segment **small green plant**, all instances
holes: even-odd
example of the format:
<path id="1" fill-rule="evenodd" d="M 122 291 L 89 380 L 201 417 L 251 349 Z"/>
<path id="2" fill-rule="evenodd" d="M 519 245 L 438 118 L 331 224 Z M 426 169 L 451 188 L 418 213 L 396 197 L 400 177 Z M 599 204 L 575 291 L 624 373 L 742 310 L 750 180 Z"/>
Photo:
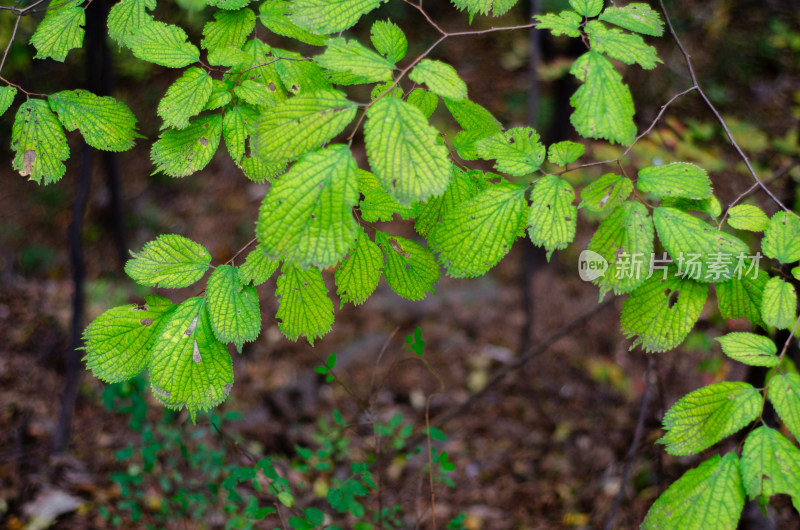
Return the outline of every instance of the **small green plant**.
<path id="1" fill-rule="evenodd" d="M 225 529 L 250 529 L 258 527 L 281 509 L 288 510 L 287 525 L 296 530 L 358 528 L 364 530 L 387 528 L 404 528 L 408 524 L 406 508 L 398 504 L 380 507 L 375 498 L 380 494 L 374 469 L 379 464 L 377 454 L 369 453 L 364 461 L 352 460 L 351 438 L 358 435 L 336 409 L 332 413 L 332 422 L 320 417 L 312 437 L 315 447 L 296 446 L 296 456 L 290 461 L 277 457 L 256 459 L 247 453 L 238 453 L 232 456 L 245 456 L 250 463 L 242 465 L 232 458 L 228 446 L 214 447 L 215 433 L 221 432 L 223 424 L 234 425 L 238 415 L 234 413 L 209 416 L 209 427 L 201 426 L 188 431 L 185 425 L 178 423 L 176 412 L 165 409 L 160 420 L 152 424 L 146 419 L 147 407 L 143 397 L 146 386 L 142 377 L 129 382 L 110 385 L 104 395 L 107 408 L 130 417 L 131 428 L 139 434 L 139 440 L 114 453 L 117 460 L 126 466 L 125 471 L 115 473 L 110 477 L 119 489 L 119 497 L 113 505 L 99 507 L 100 514 L 115 526 L 125 525 L 127 521 L 157 529 L 172 521 L 195 520 L 225 514 Z M 386 440 L 399 461 L 406 462 L 423 452 L 422 445 L 409 446 L 414 426 L 405 422 L 401 413 L 394 413 L 386 423 L 375 423 L 374 428 L 378 436 Z M 433 448 L 430 456 L 436 482 L 455 488 L 451 475 L 455 469 L 446 452 Z M 278 469 L 287 464 L 301 478 L 291 483 Z M 447 440 L 439 429 L 431 429 L 431 438 L 439 443 Z M 461 516 L 451 520 L 449 528 L 460 528 Z M 300 506 L 311 498 L 313 506 Z"/>

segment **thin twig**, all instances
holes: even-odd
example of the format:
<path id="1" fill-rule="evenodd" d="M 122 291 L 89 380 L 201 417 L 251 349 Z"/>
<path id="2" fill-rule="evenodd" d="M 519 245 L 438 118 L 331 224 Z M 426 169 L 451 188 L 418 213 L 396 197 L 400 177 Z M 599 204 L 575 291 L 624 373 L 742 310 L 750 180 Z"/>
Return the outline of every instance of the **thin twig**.
<path id="1" fill-rule="evenodd" d="M 754 183 L 746 190 L 734 199 L 727 207 L 719 223 L 718 228 L 721 228 L 728 217 L 731 209 L 735 206 L 742 200 L 750 195 L 759 188 L 759 183 Z M 785 175 L 800 163 L 800 157 L 796 157 L 783 168 L 779 170 L 770 177 L 764 181 L 765 186 Z"/>
<path id="2" fill-rule="evenodd" d="M 450 411 L 436 418 L 435 423 L 441 425 L 460 415 L 468 409 L 490 389 L 512 372 L 517 370 L 542 353 L 559 340 L 569 335 L 581 324 L 611 305 L 616 297 L 611 297 L 579 316 L 533 348 L 521 353 L 520 357 L 515 362 L 508 365 L 497 373 L 481 390 L 472 394 L 461 404 Z"/>
<path id="3" fill-rule="evenodd" d="M 655 360 L 654 354 L 648 357 L 648 363 L 645 376 L 645 387 L 643 393 L 641 406 L 638 417 L 633 440 L 626 456 L 626 460 L 620 482 L 620 486 L 611 509 L 606 520 L 605 530 L 610 530 L 615 516 L 625 492 L 631 469 L 632 463 L 639 446 L 644 428 L 644 423 L 649 405 L 651 384 L 650 380 Z"/>
<path id="4" fill-rule="evenodd" d="M 621 161 L 630 153 L 633 148 L 641 139 L 650 134 L 667 110 L 675 101 L 693 91 L 698 89 L 696 86 L 692 86 L 673 96 L 663 105 L 656 116 L 645 130 L 635 138 L 633 142 L 629 145 L 621 155 L 615 159 L 596 161 L 567 168 L 558 172 L 552 174 L 556 175 L 560 175 L 577 170 L 600 165 L 615 164 L 621 164 Z"/>
<path id="5" fill-rule="evenodd" d="M 376 359 L 374 368 L 371 376 L 369 398 L 371 403 L 373 401 L 372 397 L 374 388 L 374 384 L 375 376 L 376 372 L 381 360 L 387 349 L 391 341 L 399 330 L 400 328 L 397 326 L 387 338 L 384 343 Z"/>
<path id="6" fill-rule="evenodd" d="M 6 6 L 0 6 L 0 10 L 6 10 L 11 11 L 15 14 L 20 15 L 24 15 L 30 12 L 34 8 L 46 0 L 38 0 L 31 5 L 24 8 L 20 8 L 16 7 L 19 2 L 15 3 L 15 6 L 12 7 Z"/>
<path id="7" fill-rule="evenodd" d="M 768 377 L 763 392 L 763 397 L 761 411 L 759 418 L 759 422 L 763 422 L 763 417 L 770 385 L 774 377 L 777 373 L 788 350 L 788 348 L 795 334 L 800 323 L 800 317 L 798 317 L 793 326 L 788 337 L 784 343 L 777 362 Z"/>
<path id="8" fill-rule="evenodd" d="M 425 58 L 440 44 L 445 40 L 451 37 L 478 35 L 502 31 L 511 31 L 525 29 L 529 29 L 535 27 L 535 23 L 520 25 L 485 29 L 481 30 L 454 32 L 447 32 L 434 22 L 422 7 L 421 3 L 418 5 L 407 0 L 403 0 L 407 3 L 419 11 L 426 19 L 436 31 L 440 33 L 440 37 L 426 50 L 401 71 L 393 82 L 373 100 L 367 104 L 352 130 L 345 140 L 351 143 L 366 116 L 367 111 L 378 101 L 388 94 L 391 93 L 400 82 L 421 60 Z"/>
<path id="9" fill-rule="evenodd" d="M 794 216 L 798 217 L 798 215 L 783 204 L 769 189 L 760 179 L 750 163 L 749 159 L 734 138 L 733 135 L 722 116 L 699 85 L 697 78 L 690 56 L 684 47 L 673 27 L 664 5 L 663 0 L 659 0 L 660 7 L 664 15 L 665 21 L 676 44 L 684 58 L 691 79 L 695 88 L 712 113 L 720 124 L 727 136 L 729 141 L 745 164 L 748 170 L 755 182 L 780 208 Z"/>
<path id="10" fill-rule="evenodd" d="M 251 246 L 256 243 L 257 243 L 258 239 L 257 238 L 253 238 L 244 246 L 237 251 L 229 260 L 224 263 L 227 265 L 233 264 L 236 259 L 246 250 Z"/>
<path id="11" fill-rule="evenodd" d="M 16 36 L 22 15 L 18 15 L 13 28 L 12 33 L 9 39 L 8 45 L 7 45 L 3 54 L 2 60 L 0 62 L 0 71 L 1 73 L 6 61 L 7 56 Z"/>

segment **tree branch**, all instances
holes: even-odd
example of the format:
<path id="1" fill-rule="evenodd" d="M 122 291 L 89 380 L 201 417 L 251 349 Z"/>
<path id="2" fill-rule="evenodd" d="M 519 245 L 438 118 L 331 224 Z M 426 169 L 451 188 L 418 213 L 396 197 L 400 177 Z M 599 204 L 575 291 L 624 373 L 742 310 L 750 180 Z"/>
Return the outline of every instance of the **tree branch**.
<path id="1" fill-rule="evenodd" d="M 734 138 L 724 119 L 699 85 L 697 78 L 690 56 L 684 47 L 673 27 L 663 2 L 663 0 L 659 0 L 660 6 L 669 30 L 686 63 L 689 74 L 695 88 L 712 113 L 720 124 L 727 136 L 731 144 L 745 164 L 749 172 L 753 178 L 757 186 L 761 188 L 780 208 L 794 216 L 798 217 L 798 215 L 784 205 L 769 189 L 761 180 L 758 176 L 750 163 L 749 159 Z"/>

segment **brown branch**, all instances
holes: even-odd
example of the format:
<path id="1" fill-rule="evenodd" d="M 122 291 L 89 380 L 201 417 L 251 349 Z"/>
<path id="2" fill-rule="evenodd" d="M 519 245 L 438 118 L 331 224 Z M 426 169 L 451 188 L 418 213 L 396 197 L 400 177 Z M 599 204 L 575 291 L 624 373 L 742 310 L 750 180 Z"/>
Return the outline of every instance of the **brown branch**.
<path id="1" fill-rule="evenodd" d="M 236 259 L 246 250 L 258 241 L 257 238 L 253 238 L 244 246 L 237 251 L 229 260 L 225 262 L 225 265 L 232 265 Z"/>
<path id="2" fill-rule="evenodd" d="M 800 323 L 800 316 L 793 325 L 789 335 L 784 343 L 777 362 L 768 377 L 763 392 L 763 397 L 761 411 L 759 418 L 759 422 L 763 422 L 763 417 L 767 399 L 768 391 L 773 378 L 777 373 L 786 354 L 790 343 L 795 334 Z"/>
<path id="3" fill-rule="evenodd" d="M 643 393 L 642 402 L 638 417 L 633 440 L 626 456 L 626 460 L 620 482 L 620 486 L 611 509 L 609 512 L 604 529 L 610 530 L 615 516 L 625 492 L 631 469 L 633 459 L 639 446 L 644 428 L 644 423 L 649 405 L 651 384 L 650 380 L 655 362 L 655 357 L 652 353 L 648 358 L 648 363 L 645 376 L 645 387 Z"/>
<path id="4" fill-rule="evenodd" d="M 635 138 L 633 142 L 629 145 L 621 155 L 615 159 L 591 162 L 577 166 L 567 168 L 559 172 L 553 173 L 558 176 L 572 171 L 600 165 L 613 164 L 620 164 L 622 160 L 628 155 L 633 148 L 641 139 L 650 134 L 667 110 L 675 101 L 693 91 L 699 88 L 694 85 L 673 96 L 663 105 L 656 116 L 645 130 Z"/>
<path id="5" fill-rule="evenodd" d="M 492 378 L 481 390 L 470 395 L 467 400 L 450 411 L 434 419 L 436 424 L 443 424 L 462 414 L 468 409 L 491 388 L 505 378 L 508 374 L 521 368 L 531 360 L 544 352 L 561 339 L 569 335 L 580 325 L 611 305 L 616 297 L 611 297 L 579 316 L 533 348 L 521 353 L 520 358 L 495 374 Z"/>
<path id="6" fill-rule="evenodd" d="M 3 67 L 7 58 L 7 56 L 16 36 L 22 15 L 18 15 L 13 28 L 12 33 L 9 39 L 8 45 L 7 45 L 3 54 L 2 60 L 0 62 L 0 72 L 2 72 Z"/>
<path id="7" fill-rule="evenodd" d="M 379 100 L 393 91 L 400 82 L 421 60 L 425 58 L 442 42 L 451 37 L 478 35 L 502 31 L 509 31 L 534 28 L 535 23 L 531 23 L 523 25 L 511 26 L 469 31 L 455 32 L 448 32 L 444 30 L 437 24 L 433 20 L 422 7 L 421 3 L 418 5 L 413 3 L 408 0 L 403 0 L 408 4 L 415 8 L 424 16 L 426 20 L 441 36 L 426 50 L 422 54 L 418 56 L 406 67 L 402 70 L 392 84 L 377 96 L 374 100 L 367 104 L 352 130 L 345 140 L 350 143 L 355 136 L 365 118 L 367 111 Z"/>
<path id="8" fill-rule="evenodd" d="M 727 207 L 719 223 L 718 228 L 721 228 L 723 224 L 728 217 L 731 209 L 735 206 L 742 200 L 750 195 L 758 189 L 759 189 L 759 183 L 754 183 L 746 190 L 734 199 Z M 784 176 L 796 166 L 800 163 L 800 157 L 796 157 L 788 164 L 783 168 L 779 170 L 763 182 L 766 185 Z"/>
<path id="9" fill-rule="evenodd" d="M 727 124 L 719 112 L 699 85 L 695 71 L 689 55 L 675 31 L 662 0 L 658 0 L 670 33 L 684 58 L 691 79 L 695 88 L 712 113 L 720 124 L 727 136 L 731 144 L 745 164 L 757 186 L 761 188 L 780 208 L 794 216 L 798 217 L 798 215 L 783 204 L 769 189 L 760 179 L 751 164 L 747 156 L 734 138 Z"/>

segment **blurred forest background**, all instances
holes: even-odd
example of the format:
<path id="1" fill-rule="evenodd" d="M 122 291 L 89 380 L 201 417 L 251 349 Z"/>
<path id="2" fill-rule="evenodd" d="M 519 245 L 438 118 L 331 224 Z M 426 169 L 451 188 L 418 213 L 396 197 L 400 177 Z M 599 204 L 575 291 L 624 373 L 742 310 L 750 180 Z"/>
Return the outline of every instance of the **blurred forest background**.
<path id="1" fill-rule="evenodd" d="M 582 215 L 575 244 L 546 261 L 525 239 L 488 276 L 473 280 L 442 279 L 435 295 L 417 304 L 401 300 L 383 284 L 364 306 L 338 308 L 333 331 L 313 346 L 286 341 L 275 326 L 274 278 L 259 290 L 265 312 L 263 336 L 234 357 L 235 384 L 230 398 L 212 415 L 202 415 L 196 425 L 154 403 L 144 378 L 109 387 L 83 372 L 77 382 L 69 437 L 62 404 L 73 334 L 74 259 L 81 256 L 85 271 L 82 327 L 111 306 L 141 301 L 148 290 L 137 288 L 121 270 L 127 253 L 162 233 L 180 233 L 210 248 L 216 264 L 229 259 L 252 237 L 254 220 L 267 185 L 246 180 L 222 148 L 206 170 L 181 180 L 152 173 L 148 149 L 158 134 L 157 103 L 180 72 L 143 63 L 110 43 L 108 60 L 89 40 L 62 63 L 35 60 L 28 40 L 41 15 L 24 17 L 1 75 L 37 94 L 91 86 L 128 103 L 140 121 L 137 148 L 114 157 L 86 154 L 74 133 L 66 177 L 56 184 L 41 187 L 12 172 L 9 145 L 13 112 L 0 117 L 0 212 L 0 525 L 9 528 L 102 528 L 117 524 L 124 528 L 219 528 L 247 506 L 230 498 L 222 482 L 234 469 L 270 455 L 292 485 L 298 507 L 321 506 L 331 482 L 376 451 L 372 424 L 382 424 L 383 448 L 376 465 L 384 492 L 363 502 L 369 513 L 381 508 L 403 528 L 433 527 L 425 451 L 418 452 L 429 397 L 431 424 L 445 434 L 433 442 L 439 459 L 435 483 L 437 523 L 471 529 L 630 528 L 638 526 L 651 503 L 677 476 L 706 457 L 671 458 L 656 444 L 664 411 L 682 394 L 715 380 L 755 377 L 722 357 L 713 336 L 749 327 L 745 321 L 724 322 L 710 300 L 694 332 L 680 349 L 650 357 L 630 347 L 619 331 L 619 300 L 612 301 L 553 341 L 551 334 L 597 305 L 597 289 L 577 278 L 577 255 L 588 243 L 593 224 Z M 701 85 L 723 114 L 761 177 L 796 211 L 800 200 L 800 11 L 796 0 L 669 0 L 665 6 L 696 67 Z M 507 127 L 525 125 L 533 115 L 546 143 L 573 138 L 568 101 L 576 86 L 567 69 L 583 48 L 579 41 L 522 30 L 445 41 L 433 55 L 454 65 L 468 85 L 471 99 L 490 109 Z M 650 136 L 638 143 L 626 162 L 631 169 L 657 160 L 694 162 L 708 170 L 723 207 L 752 184 L 742 164 L 696 93 L 676 101 Z M 642 131 L 671 96 L 691 86 L 683 58 L 670 37 L 651 39 L 664 63 L 655 70 L 623 69 L 637 108 L 637 123 Z M 365 43 L 372 20 L 391 18 L 407 33 L 413 58 L 436 38 L 417 11 L 400 0 L 391 0 L 355 28 L 356 36 Z M 211 11 L 202 0 L 159 1 L 155 18 L 179 23 L 197 44 Z M 798 517 L 788 501 L 770 508 L 766 519 L 748 509 L 743 528 L 800 528 Z M 443 0 L 425 1 L 426 10 L 447 30 L 468 29 L 468 17 Z M 527 24 L 533 6 L 524 1 L 498 20 L 476 16 L 472 28 Z M 313 370 L 336 351 L 338 382 L 330 383 Z M 597 143 L 582 160 L 614 159 L 622 150 Z M 599 167 L 566 174 L 579 187 L 611 169 Z M 0 49 L 5 49 L 16 17 L 0 10 Z M 424 364 L 405 345 L 417 327 L 425 343 Z M 565 9 L 567 0 L 541 0 L 540 13 Z M 290 45 L 260 26 L 258 35 L 274 47 Z M 629 457 L 645 392 L 641 441 Z M 91 160 L 88 190 L 79 186 L 82 160 Z M 75 209 L 83 221 L 81 238 L 69 237 Z M 274 506 L 271 496 L 241 487 L 265 506 Z M 432 119 L 457 131 L 441 106 Z M 772 214 L 775 207 L 758 194 L 748 199 Z M 103 1 L 89 7 L 102 26 Z M 257 527 L 281 527 L 278 517 Z M 83 213 L 80 191 L 88 191 Z"/>

